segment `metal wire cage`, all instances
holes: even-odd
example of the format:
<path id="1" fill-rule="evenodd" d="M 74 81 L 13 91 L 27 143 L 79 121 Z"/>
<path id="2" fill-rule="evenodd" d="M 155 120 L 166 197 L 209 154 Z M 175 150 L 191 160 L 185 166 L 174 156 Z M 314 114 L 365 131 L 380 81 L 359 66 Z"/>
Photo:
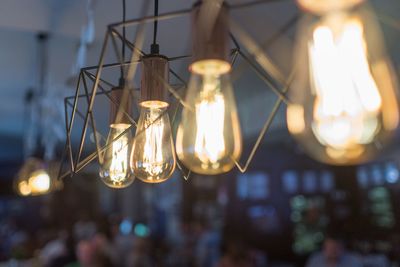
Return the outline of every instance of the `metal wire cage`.
<path id="1" fill-rule="evenodd" d="M 110 71 L 120 70 L 128 84 L 122 88 L 124 97 L 136 98 L 137 91 L 134 84 L 134 79 L 142 56 L 147 55 L 142 49 L 145 39 L 145 32 L 144 28 L 147 23 L 156 21 L 161 22 L 187 16 L 191 13 L 191 9 L 187 9 L 153 16 L 144 16 L 140 18 L 121 22 L 108 25 L 106 33 L 104 38 L 98 65 L 81 69 L 74 95 L 64 99 L 66 129 L 67 137 L 61 165 L 58 176 L 59 180 L 79 172 L 95 159 L 101 160 L 101 155 L 108 146 L 101 143 L 105 138 L 98 126 L 99 122 L 96 118 L 96 103 L 105 101 L 110 105 L 119 105 L 110 92 L 113 88 L 118 86 L 110 80 Z M 235 161 L 236 166 L 240 172 L 245 172 L 249 167 L 262 141 L 269 129 L 281 105 L 288 102 L 285 95 L 289 88 L 292 74 L 287 80 L 264 52 L 266 46 L 272 45 L 281 35 L 285 33 L 295 25 L 299 17 L 296 13 L 293 17 L 288 18 L 287 22 L 273 34 L 263 47 L 259 46 L 241 26 L 232 19 L 228 18 L 230 27 L 231 51 L 230 56 L 233 69 L 237 66 L 237 59 L 241 58 L 264 83 L 266 90 L 271 90 L 277 98 L 254 144 L 244 163 Z M 184 96 L 187 85 L 185 80 L 174 67 L 170 67 L 169 72 L 175 83 L 170 84 L 164 81 L 172 99 L 170 111 L 172 118 L 173 129 L 179 119 L 179 111 L 185 107 Z M 258 5 L 276 2 L 272 0 L 259 0 L 230 6 L 231 9 L 249 8 Z M 118 111 L 127 116 L 132 124 L 126 131 L 130 131 L 137 126 L 135 112 L 121 109 Z M 182 166 L 178 161 L 177 166 L 185 180 L 189 179 L 191 172 Z M 182 61 L 191 58 L 190 54 L 168 58 L 168 62 Z M 133 41 L 126 39 L 125 30 L 136 29 Z M 79 130 L 80 142 L 76 148 L 71 136 Z M 106 63 L 106 57 L 112 52 L 118 62 Z M 146 0 L 142 10 L 142 15 L 146 13 L 149 4 Z M 126 62 L 124 54 L 126 48 L 130 54 L 130 60 Z M 116 141 L 123 133 L 115 138 Z"/>

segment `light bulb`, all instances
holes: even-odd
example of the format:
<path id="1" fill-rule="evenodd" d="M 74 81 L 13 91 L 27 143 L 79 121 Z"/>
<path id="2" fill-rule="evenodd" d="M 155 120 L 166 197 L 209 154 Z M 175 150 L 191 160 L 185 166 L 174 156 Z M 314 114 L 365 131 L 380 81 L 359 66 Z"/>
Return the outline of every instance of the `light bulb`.
<path id="1" fill-rule="evenodd" d="M 31 194 L 31 192 L 32 192 L 30 187 L 27 181 L 23 180 L 24 181 L 19 181 L 18 184 L 18 188 L 17 186 L 18 192 L 21 196 L 27 196 Z"/>
<path id="2" fill-rule="evenodd" d="M 131 126 L 128 124 L 119 123 L 117 124 L 110 124 L 110 130 L 103 158 L 103 162 L 99 173 L 102 180 L 106 185 L 112 188 L 124 188 L 128 186 L 133 182 L 134 178 L 132 174 L 129 166 L 130 146 L 131 134 L 130 130 L 126 130 Z"/>
<path id="3" fill-rule="evenodd" d="M 131 168 L 136 177 L 147 183 L 159 183 L 168 179 L 174 172 L 176 161 L 169 117 L 167 110 L 168 103 L 161 101 L 145 101 L 140 104 L 141 108 L 140 115 L 136 132 L 135 138 L 133 143 L 131 159 Z"/>
<path id="4" fill-rule="evenodd" d="M 192 64 L 191 68 L 192 72 L 185 101 L 188 107 L 185 107 L 182 114 L 182 119 L 177 134 L 176 148 L 178 156 L 184 165 L 196 173 L 212 175 L 228 172 L 234 167 L 234 161 L 240 157 L 241 151 L 241 135 L 240 128 L 233 91 L 229 76 L 230 66 L 228 62 L 221 60 L 202 60 Z"/>
<path id="5" fill-rule="evenodd" d="M 35 157 L 31 157 L 26 160 L 18 173 L 18 177 L 15 181 L 14 185 L 17 193 L 22 196 L 37 196 L 46 194 L 57 189 L 57 182 L 51 179 L 49 172 L 51 172 L 50 163 L 45 163 L 42 159 Z"/>
<path id="6" fill-rule="evenodd" d="M 385 53 L 382 38 L 375 19 L 366 6 L 355 6 L 348 8 L 348 2 L 342 1 L 344 5 L 342 9 L 336 4 L 334 11 L 328 11 L 318 5 L 319 15 L 313 18 L 305 18 L 299 32 L 296 54 L 296 77 L 293 84 L 287 111 L 288 130 L 300 141 L 311 156 L 324 162 L 336 164 L 354 164 L 370 159 L 378 150 L 391 134 L 397 128 L 399 119 L 397 98 L 395 93 L 397 84 L 389 61 Z M 299 0 L 300 3 L 315 2 L 314 0 Z M 314 10 L 312 5 L 308 10 Z"/>
<path id="7" fill-rule="evenodd" d="M 47 193 L 50 189 L 50 177 L 48 174 L 45 170 L 38 170 L 34 172 L 33 172 L 28 180 L 28 184 L 32 195 L 36 195 L 43 194 Z M 27 190 L 25 193 L 28 192 Z"/>

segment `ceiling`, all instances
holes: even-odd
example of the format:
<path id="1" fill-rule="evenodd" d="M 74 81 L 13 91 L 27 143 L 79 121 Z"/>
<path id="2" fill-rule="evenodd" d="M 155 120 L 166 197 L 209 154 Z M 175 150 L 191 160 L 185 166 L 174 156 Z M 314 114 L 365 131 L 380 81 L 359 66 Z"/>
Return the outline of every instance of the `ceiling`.
<path id="1" fill-rule="evenodd" d="M 26 129 L 26 117 L 23 98 L 27 88 L 37 86 L 37 46 L 34 34 L 40 31 L 50 32 L 51 36 L 48 48 L 49 69 L 46 80 L 46 90 L 59 92 L 63 95 L 72 95 L 74 90 L 65 83 L 71 72 L 82 26 L 86 21 L 86 1 L 78 0 L 1 0 L 0 5 L 0 33 L 3 37 L 0 43 L 0 112 L 0 163 L 4 162 L 20 160 L 22 156 L 22 138 Z M 247 66 L 235 82 L 235 87 L 242 127 L 247 137 L 253 137 L 259 132 L 272 107 L 276 97 Z M 263 44 L 273 35 L 275 31 L 287 23 L 298 11 L 293 0 L 283 0 L 235 11 L 232 18 L 259 44 Z M 176 21 L 160 22 L 159 39 L 162 53 L 170 57 L 190 53 L 189 26 L 188 17 Z M 121 1 L 94 0 L 95 20 L 95 41 L 88 51 L 87 65 L 96 65 L 107 24 L 121 20 Z M 388 48 L 396 67 L 400 62 L 400 54 L 397 49 L 400 37 L 400 2 L 393 0 L 374 0 L 373 4 L 384 22 L 384 30 Z M 291 52 L 294 27 L 265 50 L 284 74 L 288 75 L 291 65 Z M 194 1 L 181 0 L 160 1 L 160 13 L 189 8 Z M 127 19 L 141 16 L 141 7 L 145 0 L 127 0 Z M 284 107 L 282 107 L 274 122 L 273 130 L 285 129 L 284 116 Z M 186 66 L 177 64 L 176 69 L 184 72 Z M 247 1 L 236 0 L 229 3 L 242 3 Z M 148 37 L 152 27 L 147 27 Z M 238 66 L 243 63 L 239 59 Z M 149 15 L 153 12 L 148 10 Z"/>

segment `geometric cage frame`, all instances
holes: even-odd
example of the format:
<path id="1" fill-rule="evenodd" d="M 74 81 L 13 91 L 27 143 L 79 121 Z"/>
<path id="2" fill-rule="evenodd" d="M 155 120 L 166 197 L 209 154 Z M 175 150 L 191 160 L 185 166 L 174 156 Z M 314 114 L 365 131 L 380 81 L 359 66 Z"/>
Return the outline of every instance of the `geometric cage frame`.
<path id="1" fill-rule="evenodd" d="M 80 171 L 97 158 L 100 162 L 103 151 L 107 149 L 110 144 L 101 146 L 99 142 L 93 112 L 93 108 L 96 97 L 102 95 L 113 105 L 117 105 L 117 101 L 112 97 L 111 90 L 115 85 L 101 77 L 104 69 L 115 68 L 121 68 L 128 83 L 122 90 L 125 98 L 132 94 L 132 87 L 129 83 L 133 78 L 136 72 L 140 57 L 146 55 L 141 49 L 144 41 L 144 23 L 165 20 L 187 15 L 191 13 L 191 9 L 186 9 L 153 16 L 144 16 L 140 18 L 116 23 L 108 25 L 106 33 L 104 38 L 98 65 L 82 68 L 79 74 L 75 94 L 64 99 L 66 136 L 66 142 L 57 179 L 62 179 L 68 176 L 72 176 Z M 235 160 L 236 167 L 243 173 L 247 170 L 255 154 L 272 123 L 281 105 L 289 103 L 286 94 L 289 89 L 292 75 L 286 81 L 264 52 L 241 27 L 228 17 L 224 19 L 229 19 L 230 29 L 230 37 L 234 47 L 231 51 L 231 65 L 235 64 L 237 57 L 241 57 L 278 97 L 273 106 L 272 110 L 267 118 L 249 155 L 244 164 Z M 185 108 L 185 103 L 177 90 L 186 89 L 186 82 L 170 67 L 169 73 L 182 83 L 181 87 L 176 89 L 165 81 L 164 83 L 169 92 L 178 102 L 173 112 L 172 123 L 175 121 L 179 108 Z M 78 152 L 74 155 L 72 147 L 71 134 L 77 116 L 83 119 L 84 123 L 81 134 Z M 299 16 L 296 14 L 274 33 L 266 43 L 266 47 L 270 45 L 283 34 L 289 30 L 297 21 Z M 85 143 L 88 127 L 92 128 L 97 149 L 81 160 L 82 154 Z M 229 5 L 230 9 L 237 9 L 284 0 L 257 0 L 241 4 Z M 120 28 L 137 26 L 135 42 L 128 41 L 124 33 L 120 34 Z M 117 63 L 105 64 L 105 55 L 109 45 L 110 40 L 118 61 Z M 136 122 L 129 112 L 119 109 L 131 122 L 131 126 L 112 141 L 116 140 L 136 126 Z M 122 49 L 128 48 L 131 53 L 131 61 L 125 61 L 119 50 L 118 42 L 122 43 Z M 177 159 L 177 167 L 187 181 L 191 174 L 190 170 L 186 170 Z M 87 109 L 84 113 L 77 108 L 79 99 L 86 99 Z M 169 62 L 191 57 L 190 55 L 168 58 Z M 146 12 L 149 1 L 144 2 L 142 14 Z M 239 39 L 248 52 L 244 53 L 238 41 Z M 65 163 L 68 162 L 69 168 L 65 170 Z M 90 92 L 88 84 L 90 81 L 92 85 Z M 73 109 L 70 115 L 68 109 Z"/>

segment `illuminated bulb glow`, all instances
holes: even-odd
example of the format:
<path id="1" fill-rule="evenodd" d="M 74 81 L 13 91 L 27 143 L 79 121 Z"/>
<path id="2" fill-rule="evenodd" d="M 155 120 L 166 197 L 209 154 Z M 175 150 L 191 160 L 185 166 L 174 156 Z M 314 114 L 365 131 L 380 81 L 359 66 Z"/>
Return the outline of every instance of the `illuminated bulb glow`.
<path id="1" fill-rule="evenodd" d="M 23 196 L 27 196 L 31 194 L 31 189 L 27 181 L 22 181 L 18 183 L 18 187 L 19 193 Z"/>
<path id="2" fill-rule="evenodd" d="M 176 143 L 177 154 L 184 165 L 191 170 L 200 174 L 211 175 L 215 175 L 228 172 L 235 166 L 235 161 L 240 157 L 242 144 L 241 137 L 240 126 L 236 110 L 236 105 L 229 75 L 231 67 L 227 61 L 212 59 L 195 61 L 190 67 L 192 74 L 189 84 L 185 101 L 188 107 L 183 110 L 182 119 L 177 132 Z"/>
<path id="3" fill-rule="evenodd" d="M 339 34 L 335 34 L 332 29 L 326 26 L 318 26 L 314 31 L 312 41 L 309 45 L 310 64 L 312 87 L 316 96 L 314 107 L 312 130 L 321 144 L 328 146 L 330 150 L 361 149 L 360 145 L 372 142 L 380 127 L 377 120 L 377 115 L 381 110 L 382 101 L 379 91 L 370 71 L 366 53 L 366 48 L 362 24 L 356 20 L 348 20 Z"/>
<path id="4" fill-rule="evenodd" d="M 48 192 L 50 188 L 50 178 L 48 174 L 44 171 L 43 170 L 39 170 L 32 173 L 32 174 L 28 181 L 30 190 L 32 194 L 39 194 Z"/>
<path id="5" fill-rule="evenodd" d="M 163 147 L 163 137 L 164 125 L 160 119 L 158 119 L 161 113 L 152 108 L 151 108 L 149 113 L 146 114 L 145 125 L 145 138 L 144 149 L 143 166 L 146 172 L 151 176 L 156 176 L 160 175 L 163 171 L 163 166 L 164 160 L 162 152 Z"/>
<path id="6" fill-rule="evenodd" d="M 365 1 L 366 0 L 297 0 L 298 3 L 300 7 L 307 10 L 312 12 L 321 14 L 329 12 L 343 10 L 348 9 L 361 3 Z"/>
<path id="7" fill-rule="evenodd" d="M 219 81 L 215 75 L 206 75 L 205 80 L 204 91 L 200 93 L 200 99 L 196 105 L 196 116 L 197 130 L 195 142 L 195 154 L 203 164 L 204 169 L 210 164 L 214 168 L 218 168 L 219 164 L 218 162 L 225 154 L 224 128 L 224 124 L 225 102 L 223 96 L 219 91 Z"/>
<path id="8" fill-rule="evenodd" d="M 150 183 L 160 183 L 170 178 L 174 171 L 176 162 L 173 143 L 172 141 L 171 128 L 167 111 L 168 103 L 161 101 L 145 101 L 141 103 L 141 111 L 135 138 L 132 150 L 131 161 L 131 168 L 136 177 L 145 182 Z"/>
<path id="9" fill-rule="evenodd" d="M 129 171 L 128 156 L 127 157 L 128 151 L 129 140 L 126 135 L 122 135 L 112 143 L 112 155 L 111 164 L 109 170 L 109 176 L 111 180 L 117 184 L 123 182 L 126 178 Z M 114 139 L 123 133 L 129 126 L 124 124 L 113 124 L 111 127 L 115 129 Z"/>

